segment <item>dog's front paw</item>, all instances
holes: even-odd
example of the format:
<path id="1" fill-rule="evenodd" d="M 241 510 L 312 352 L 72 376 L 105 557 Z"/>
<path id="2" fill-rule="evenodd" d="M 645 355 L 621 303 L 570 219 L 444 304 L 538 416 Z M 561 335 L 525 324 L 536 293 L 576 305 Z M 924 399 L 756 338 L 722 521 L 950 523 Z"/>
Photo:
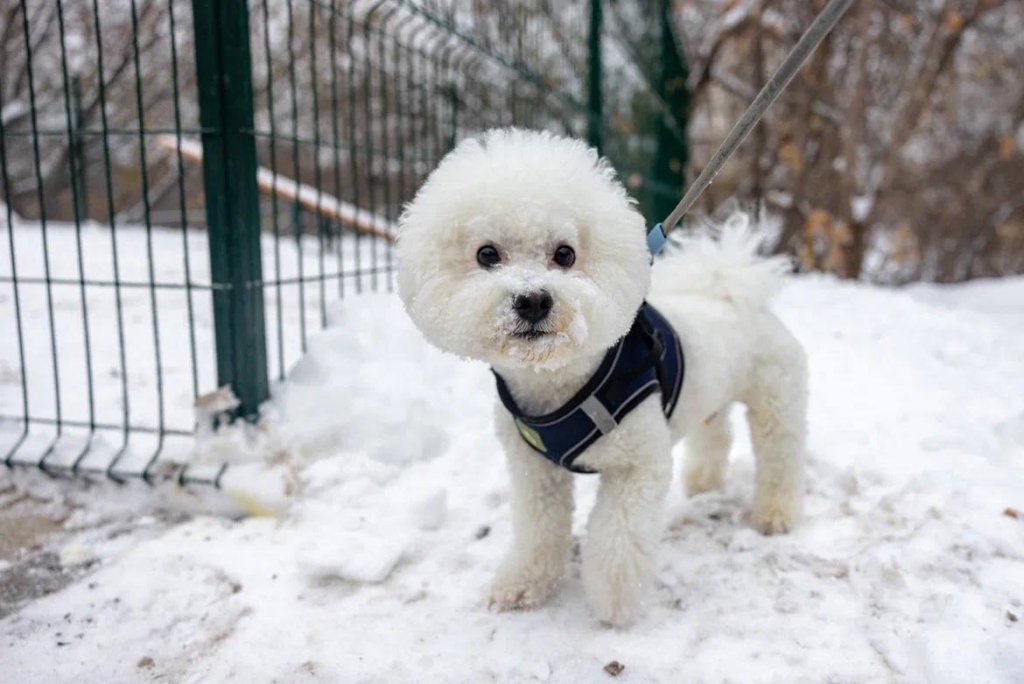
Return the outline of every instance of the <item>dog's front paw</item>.
<path id="1" fill-rule="evenodd" d="M 527 571 L 512 572 L 503 570 L 496 578 L 491 587 L 488 600 L 488 607 L 492 610 L 502 612 L 512 610 L 527 610 L 538 606 L 546 601 L 554 592 L 557 586 L 559 578 L 550 576 L 543 573 L 534 573 Z"/>
<path id="2" fill-rule="evenodd" d="M 796 496 L 777 496 L 756 501 L 751 514 L 752 523 L 762 534 L 769 535 L 786 533 L 794 527 L 799 517 L 800 505 Z"/>
<path id="3" fill-rule="evenodd" d="M 584 559 L 582 577 L 588 601 L 594 613 L 599 620 L 614 626 L 625 626 L 636 620 L 644 610 L 644 603 L 648 593 L 652 571 L 652 564 L 649 556 L 634 547 L 621 554 L 585 554 Z"/>
<path id="4" fill-rule="evenodd" d="M 617 627 L 630 624 L 642 613 L 644 596 L 647 592 L 647 583 L 643 581 L 629 581 L 622 577 L 600 576 L 595 573 L 588 574 L 584 573 L 584 582 L 589 604 L 595 615 L 600 621 Z"/>

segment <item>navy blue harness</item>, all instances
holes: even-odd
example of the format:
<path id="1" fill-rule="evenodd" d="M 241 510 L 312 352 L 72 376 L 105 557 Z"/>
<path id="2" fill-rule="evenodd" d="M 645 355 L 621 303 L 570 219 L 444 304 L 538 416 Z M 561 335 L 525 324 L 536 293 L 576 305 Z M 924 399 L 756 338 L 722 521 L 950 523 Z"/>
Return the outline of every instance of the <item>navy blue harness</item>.
<path id="1" fill-rule="evenodd" d="M 667 417 L 671 415 L 679 398 L 686 365 L 678 336 L 665 318 L 653 307 L 645 302 L 639 310 L 630 330 L 608 353 L 595 373 L 583 388 L 561 408 L 544 416 L 528 416 L 516 404 L 504 380 L 495 372 L 498 394 L 504 406 L 513 416 L 519 432 L 528 445 L 553 463 L 578 473 L 596 472 L 574 464 L 575 459 L 602 436 L 612 431 L 625 416 L 651 394 L 660 391 L 663 411 Z"/>

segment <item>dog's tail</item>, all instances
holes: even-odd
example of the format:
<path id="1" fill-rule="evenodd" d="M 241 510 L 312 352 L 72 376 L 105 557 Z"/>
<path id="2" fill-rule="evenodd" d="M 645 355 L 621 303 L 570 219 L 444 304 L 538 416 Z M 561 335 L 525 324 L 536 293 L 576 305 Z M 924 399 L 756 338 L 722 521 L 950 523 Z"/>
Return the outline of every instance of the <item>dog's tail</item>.
<path id="1" fill-rule="evenodd" d="M 790 260 L 784 256 L 762 257 L 757 253 L 765 233 L 761 227 L 753 225 L 747 213 L 735 213 L 719 226 L 707 225 L 677 241 L 677 245 L 669 246 L 667 255 L 655 268 L 653 274 L 653 291 L 659 295 L 692 294 L 726 300 L 745 308 L 764 308 L 782 286 L 785 275 L 792 270 Z"/>

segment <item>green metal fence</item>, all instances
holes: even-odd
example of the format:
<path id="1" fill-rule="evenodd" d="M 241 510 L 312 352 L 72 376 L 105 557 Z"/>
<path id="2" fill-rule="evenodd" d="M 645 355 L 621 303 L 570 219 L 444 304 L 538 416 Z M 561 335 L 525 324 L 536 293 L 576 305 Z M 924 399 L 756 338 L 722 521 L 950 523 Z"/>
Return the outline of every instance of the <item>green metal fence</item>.
<path id="1" fill-rule="evenodd" d="M 645 210 L 654 213 L 677 196 L 685 166 L 686 72 L 669 20 L 669 2 L 512 0 L 491 2 L 404 0 L 0 0 L 0 188 L 5 235 L 0 270 L 0 456 L 7 465 L 38 465 L 48 472 L 216 483 L 222 470 L 186 467 L 194 429 L 225 413 L 254 419 L 273 382 L 284 378 L 315 330 L 327 325 L 333 298 L 392 287 L 394 226 L 401 208 L 427 173 L 458 140 L 495 126 L 518 125 L 584 136 L 610 156 Z M 237 406 L 213 391 L 226 384 L 238 398 Z"/>

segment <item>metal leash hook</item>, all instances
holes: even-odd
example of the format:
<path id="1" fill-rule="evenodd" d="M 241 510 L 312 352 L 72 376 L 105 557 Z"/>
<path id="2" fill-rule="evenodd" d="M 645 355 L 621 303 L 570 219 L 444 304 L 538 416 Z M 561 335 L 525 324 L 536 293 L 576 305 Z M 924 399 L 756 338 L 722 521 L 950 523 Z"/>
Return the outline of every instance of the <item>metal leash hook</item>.
<path id="1" fill-rule="evenodd" d="M 804 33 L 734 126 L 695 181 L 690 185 L 683 197 L 668 217 L 649 231 L 647 241 L 650 253 L 654 256 L 661 252 L 667 242 L 667 237 L 704 192 L 767 110 L 778 98 L 813 51 L 833 28 L 854 0 L 831 0 Z"/>

